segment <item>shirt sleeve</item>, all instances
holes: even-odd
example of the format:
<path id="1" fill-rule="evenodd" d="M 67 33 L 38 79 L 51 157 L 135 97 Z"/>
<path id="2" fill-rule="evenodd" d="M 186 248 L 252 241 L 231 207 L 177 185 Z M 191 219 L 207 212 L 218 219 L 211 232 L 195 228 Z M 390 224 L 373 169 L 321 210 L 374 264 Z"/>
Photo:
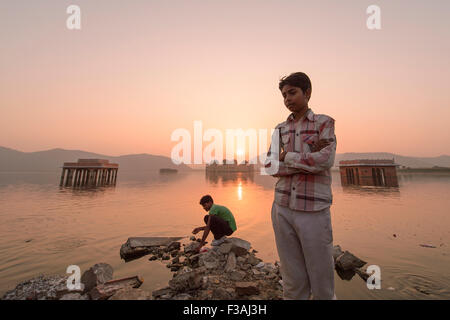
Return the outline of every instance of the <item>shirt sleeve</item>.
<path id="1" fill-rule="evenodd" d="M 322 124 L 319 129 L 319 140 L 326 139 L 330 142 L 330 144 L 317 152 L 306 152 L 302 153 L 298 152 L 287 152 L 284 161 L 286 167 L 307 170 L 310 173 L 317 173 L 331 168 L 334 164 L 336 149 L 336 141 L 334 119 L 328 117 L 327 121 Z"/>
<path id="2" fill-rule="evenodd" d="M 264 165 L 265 169 L 276 168 L 278 168 L 276 171 L 273 169 L 270 171 L 270 175 L 274 177 L 281 177 L 288 176 L 300 173 L 311 173 L 303 169 L 293 167 L 289 167 L 283 162 L 279 162 L 280 147 L 276 148 L 272 148 L 272 141 L 268 151 L 266 159 Z M 278 126 L 274 130 L 279 132 L 279 128 Z"/>

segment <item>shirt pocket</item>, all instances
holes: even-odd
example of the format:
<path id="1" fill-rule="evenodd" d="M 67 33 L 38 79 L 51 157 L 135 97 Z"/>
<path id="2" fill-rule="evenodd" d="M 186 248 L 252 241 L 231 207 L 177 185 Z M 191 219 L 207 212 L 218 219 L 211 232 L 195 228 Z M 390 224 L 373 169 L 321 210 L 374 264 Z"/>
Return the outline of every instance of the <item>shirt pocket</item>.
<path id="1" fill-rule="evenodd" d="M 314 134 L 305 134 L 302 138 L 302 142 L 305 150 L 307 150 L 311 151 L 311 147 L 313 144 L 317 144 L 319 141 L 319 135 L 316 133 L 312 133 Z"/>

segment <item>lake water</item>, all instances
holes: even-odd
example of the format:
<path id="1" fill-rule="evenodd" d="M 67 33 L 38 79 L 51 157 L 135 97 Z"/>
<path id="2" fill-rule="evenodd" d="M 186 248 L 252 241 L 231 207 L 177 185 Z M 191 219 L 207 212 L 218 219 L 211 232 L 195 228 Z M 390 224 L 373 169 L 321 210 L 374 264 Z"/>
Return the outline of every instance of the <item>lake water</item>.
<path id="1" fill-rule="evenodd" d="M 144 277 L 143 289 L 151 291 L 166 286 L 171 277 L 171 271 L 161 262 L 148 260 L 148 256 L 126 263 L 119 256 L 120 246 L 131 236 L 190 236 L 193 228 L 202 225 L 203 217 L 206 213 L 198 203 L 202 195 L 211 194 L 217 203 L 229 207 L 236 218 L 238 229 L 234 236 L 243 238 L 251 242 L 259 257 L 268 262 L 278 260 L 270 216 L 275 178 L 257 175 L 206 176 L 203 170 L 162 176 L 157 172 L 119 172 L 117 186 L 85 190 L 59 187 L 59 173 L 22 173 L 0 172 L 0 296 L 20 282 L 40 274 L 64 274 L 68 265 L 79 265 L 82 272 L 99 261 L 113 265 L 115 278 L 137 275 Z M 338 172 L 333 172 L 333 191 L 334 203 L 331 208 L 334 242 L 372 265 L 378 265 L 381 270 L 381 289 L 370 290 L 357 274 L 350 280 L 343 280 L 335 273 L 337 299 L 450 299 L 450 174 L 399 174 L 400 187 L 387 189 L 346 187 L 341 186 Z M 433 245 L 437 248 L 425 248 L 419 244 Z"/>

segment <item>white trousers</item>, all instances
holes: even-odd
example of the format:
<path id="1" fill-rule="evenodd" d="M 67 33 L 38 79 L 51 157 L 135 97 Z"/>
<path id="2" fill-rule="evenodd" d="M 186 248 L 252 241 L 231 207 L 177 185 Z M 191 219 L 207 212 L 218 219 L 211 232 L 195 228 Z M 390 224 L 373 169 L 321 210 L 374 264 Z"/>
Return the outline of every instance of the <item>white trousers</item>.
<path id="1" fill-rule="evenodd" d="M 281 264 L 281 273 L 283 285 L 283 299 L 288 300 L 309 300 L 312 293 L 312 299 L 336 299 L 334 292 L 334 262 L 332 254 L 333 250 L 333 239 L 330 212 L 328 208 L 313 213 L 293 210 L 287 207 L 280 206 L 274 202 L 272 208 L 272 221 L 278 253 Z"/>

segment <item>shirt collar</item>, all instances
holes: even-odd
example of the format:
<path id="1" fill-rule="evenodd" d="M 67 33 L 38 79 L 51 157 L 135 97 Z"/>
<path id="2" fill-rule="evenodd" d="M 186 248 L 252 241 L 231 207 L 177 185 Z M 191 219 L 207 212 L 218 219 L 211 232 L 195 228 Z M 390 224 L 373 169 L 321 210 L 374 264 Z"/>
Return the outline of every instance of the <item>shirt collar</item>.
<path id="1" fill-rule="evenodd" d="M 314 114 L 311 108 L 308 108 L 308 109 L 304 116 L 302 117 L 308 119 L 310 121 L 314 121 Z M 294 121 L 293 114 L 292 112 L 288 117 L 287 119 L 288 123 L 290 121 Z"/>

